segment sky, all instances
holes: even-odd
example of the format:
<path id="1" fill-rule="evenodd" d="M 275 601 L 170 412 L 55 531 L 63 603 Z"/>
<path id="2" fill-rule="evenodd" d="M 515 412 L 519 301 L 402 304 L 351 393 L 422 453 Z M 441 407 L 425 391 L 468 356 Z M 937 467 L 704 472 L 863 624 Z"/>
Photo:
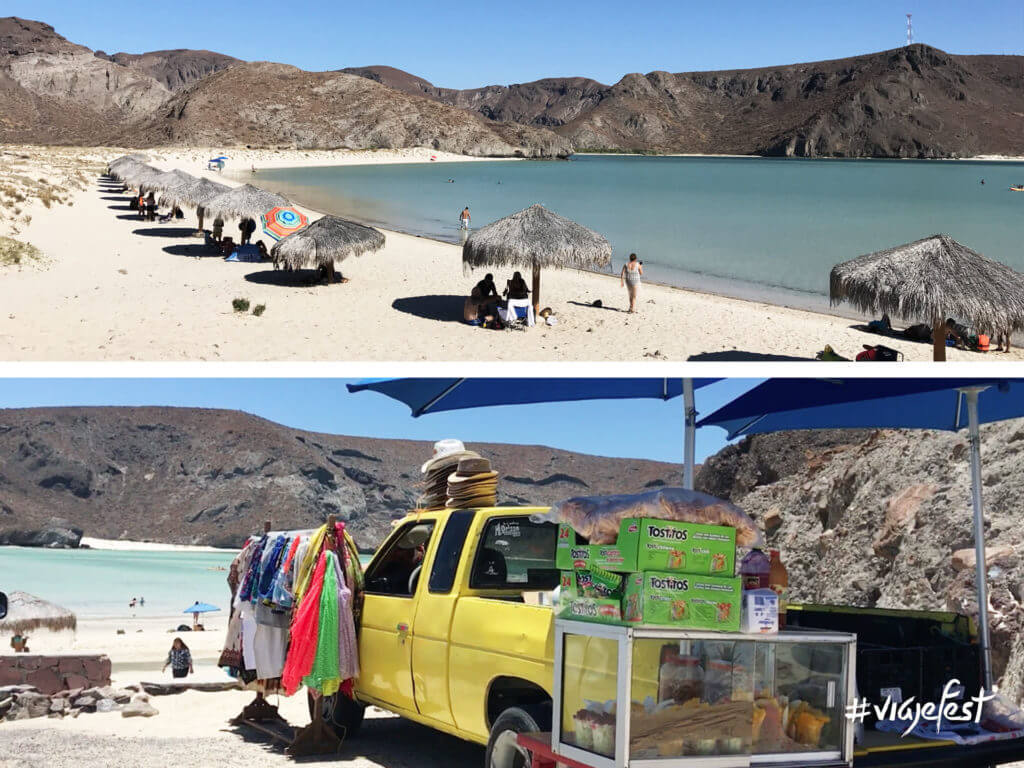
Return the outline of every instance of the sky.
<path id="1" fill-rule="evenodd" d="M 5 0 L 1 13 L 48 22 L 71 41 L 110 53 L 182 48 L 207 49 L 246 59 L 279 61 L 314 71 L 382 63 L 412 72 L 441 86 L 463 88 L 526 82 L 543 77 L 586 76 L 611 85 L 628 72 L 733 69 L 832 59 L 893 48 L 905 43 L 906 13 L 913 13 L 915 39 L 953 53 L 1024 53 L 1024 4 L 1019 0 L 929 0 L 832 2 L 729 0 L 714 3 L 659 0 L 631 4 L 606 0 L 522 0 L 514 4 L 402 1 L 367 3 L 310 0 L 288 4 L 263 0 L 233 3 L 185 0 L 141 7 L 137 1 Z"/>
<path id="2" fill-rule="evenodd" d="M 682 463 L 682 398 L 665 402 L 657 400 L 605 401 L 508 406 L 432 414 L 413 419 L 406 405 L 372 392 L 350 394 L 340 379 L 238 379 L 216 378 L 164 379 L 31 379 L 0 379 L 0 408 L 88 405 L 129 406 L 149 405 L 237 409 L 294 428 L 342 435 L 434 441 L 455 436 L 468 444 L 475 441 L 543 445 L 595 455 L 637 458 Z M 730 379 L 699 389 L 695 395 L 698 412 L 705 416 L 759 382 L 751 379 Z M 698 463 L 726 445 L 726 432 L 714 426 L 697 431 L 696 456 Z"/>

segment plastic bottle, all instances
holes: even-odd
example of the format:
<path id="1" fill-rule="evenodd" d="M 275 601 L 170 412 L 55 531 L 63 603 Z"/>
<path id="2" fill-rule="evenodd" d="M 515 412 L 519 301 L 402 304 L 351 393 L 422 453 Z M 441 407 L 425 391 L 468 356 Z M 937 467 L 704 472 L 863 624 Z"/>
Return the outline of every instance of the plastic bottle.
<path id="1" fill-rule="evenodd" d="M 741 561 L 740 573 L 743 590 L 765 589 L 770 588 L 770 581 L 771 563 L 767 555 L 759 549 L 752 549 Z"/>
<path id="2" fill-rule="evenodd" d="M 780 551 L 773 548 L 770 552 L 770 565 L 769 586 L 778 596 L 778 607 L 779 627 L 780 631 L 785 627 L 787 611 L 788 583 L 788 573 L 781 560 Z"/>

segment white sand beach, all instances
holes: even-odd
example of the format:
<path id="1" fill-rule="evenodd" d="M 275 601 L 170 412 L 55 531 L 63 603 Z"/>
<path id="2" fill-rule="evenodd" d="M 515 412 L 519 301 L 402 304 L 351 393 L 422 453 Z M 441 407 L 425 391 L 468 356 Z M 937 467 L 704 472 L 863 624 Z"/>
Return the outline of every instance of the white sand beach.
<path id="1" fill-rule="evenodd" d="M 461 323 L 463 298 L 483 273 L 464 276 L 459 246 L 387 231 L 383 250 L 341 263 L 348 284 L 292 286 L 269 264 L 229 263 L 216 256 L 195 257 L 202 247 L 191 234 L 196 222 L 191 210 L 184 220 L 163 224 L 140 221 L 122 196 L 100 189 L 97 170 L 125 150 L 5 147 L 3 159 L 15 158 L 8 173 L 30 179 L 44 178 L 61 190 L 69 172 L 88 182 L 66 193 L 66 203 L 19 202 L 17 217 L 6 203 L 0 233 L 37 246 L 42 256 L 0 268 L 0 359 L 30 361 L 436 361 L 477 360 L 482 361 L 809 360 L 827 344 L 850 359 L 866 344 L 884 343 L 903 352 L 907 360 L 931 360 L 931 345 L 875 336 L 858 329 L 861 321 L 650 284 L 642 286 L 637 315 L 626 314 L 627 296 L 617 277 L 570 270 L 547 270 L 542 275 L 541 304 L 552 308 L 559 322 L 555 327 L 539 325 L 524 332 L 492 332 Z M 457 161 L 472 160 L 423 149 L 366 151 L 231 150 L 232 167 L 240 169 L 358 163 Z M 235 183 L 205 169 L 205 161 L 217 148 L 151 151 L 152 164 Z M 950 349 L 950 360 L 997 361 L 1022 358 L 1021 352 L 981 354 Z M 232 311 L 235 297 L 267 306 L 261 317 Z M 236 222 L 228 222 L 224 232 L 233 233 Z"/>
<path id="2" fill-rule="evenodd" d="M 232 726 L 228 721 L 255 697 L 251 691 L 232 690 L 216 692 L 188 691 L 180 694 L 151 697 L 150 702 L 160 714 L 149 718 L 124 718 L 118 713 L 94 713 L 60 719 L 39 718 L 0 723 L 0 768 L 25 768 L 43 765 L 58 767 L 87 764 L 97 766 L 143 765 L 148 767 L 290 765 L 296 762 L 283 753 L 283 744 L 249 728 Z M 187 680 L 207 682 L 230 679 L 216 665 L 222 646 L 227 617 L 207 619 L 205 632 L 178 633 L 171 631 L 180 621 L 180 617 L 134 619 L 80 620 L 77 633 L 31 633 L 33 652 L 57 653 L 64 651 L 107 653 L 111 658 L 113 685 L 172 680 L 170 672 L 160 672 L 172 639 L 180 635 L 191 648 L 196 674 Z M 356 768 L 411 765 L 450 768 L 475 767 L 483 763 L 483 749 L 371 708 L 361 736 L 345 743 L 337 758 Z M 268 697 L 292 727 L 304 727 L 310 721 L 304 689 L 292 697 Z"/>
<path id="3" fill-rule="evenodd" d="M 81 545 L 94 549 L 125 551 L 171 551 L 194 552 L 225 552 L 229 551 L 222 548 L 198 545 L 183 545 L 155 542 L 145 542 L 115 539 L 106 539 L 83 536 L 80 541 Z"/>

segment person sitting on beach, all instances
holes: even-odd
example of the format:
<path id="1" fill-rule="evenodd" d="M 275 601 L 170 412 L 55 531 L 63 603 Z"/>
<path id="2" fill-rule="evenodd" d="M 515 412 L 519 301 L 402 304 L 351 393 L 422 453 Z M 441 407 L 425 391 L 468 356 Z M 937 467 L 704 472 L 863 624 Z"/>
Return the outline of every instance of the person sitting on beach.
<path id="1" fill-rule="evenodd" d="M 264 241 L 261 239 L 256 242 L 256 246 L 259 254 L 260 260 L 264 260 L 270 257 Z"/>
<path id="2" fill-rule="evenodd" d="M 154 221 L 156 217 L 157 203 L 155 197 L 155 193 L 151 191 L 146 198 L 146 205 L 147 221 Z"/>
<path id="3" fill-rule="evenodd" d="M 483 279 L 479 281 L 476 287 L 480 290 L 481 299 L 485 301 L 492 300 L 495 304 L 499 301 L 500 297 L 497 291 L 494 281 L 493 274 L 487 273 Z"/>
<path id="4" fill-rule="evenodd" d="M 144 218 L 146 214 L 146 199 L 143 193 L 140 191 L 137 201 L 138 213 L 140 219 Z"/>
<path id="5" fill-rule="evenodd" d="M 529 295 L 529 290 L 525 281 L 522 277 L 520 272 L 516 271 L 506 285 L 503 295 L 508 299 L 519 300 L 527 299 Z"/>
<path id="6" fill-rule="evenodd" d="M 643 271 L 642 261 L 638 261 L 637 253 L 631 253 L 629 257 L 629 262 L 623 265 L 620 275 L 620 285 L 624 285 L 627 287 L 629 299 L 629 313 L 635 313 L 636 301 Z"/>
<path id="7" fill-rule="evenodd" d="M 29 652 L 28 641 L 28 636 L 24 636 L 17 632 L 11 639 L 10 644 L 15 653 L 22 652 L 27 653 Z"/>
<path id="8" fill-rule="evenodd" d="M 173 678 L 184 678 L 190 673 L 194 673 L 193 663 L 190 651 L 186 644 L 182 641 L 180 637 L 175 637 L 165 663 L 162 668 L 162 672 L 166 671 L 167 666 L 171 666 Z"/>
<path id="9" fill-rule="evenodd" d="M 956 347 L 966 349 L 971 347 L 970 343 L 971 335 L 967 327 L 957 322 L 952 318 L 946 319 L 946 327 L 947 337 L 953 340 Z"/>
<path id="10" fill-rule="evenodd" d="M 225 258 L 231 255 L 235 251 L 236 245 L 230 236 L 222 239 L 219 244 L 221 253 Z"/>

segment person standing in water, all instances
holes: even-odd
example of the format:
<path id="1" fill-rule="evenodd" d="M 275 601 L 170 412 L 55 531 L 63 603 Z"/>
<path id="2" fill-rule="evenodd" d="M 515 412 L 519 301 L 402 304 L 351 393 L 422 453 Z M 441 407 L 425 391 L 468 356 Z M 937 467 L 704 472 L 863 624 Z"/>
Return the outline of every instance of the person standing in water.
<path id="1" fill-rule="evenodd" d="M 471 217 L 468 205 L 463 210 L 460 215 L 460 228 L 464 230 L 468 230 L 469 229 Z"/>
<path id="2" fill-rule="evenodd" d="M 636 301 L 643 271 L 643 267 L 642 262 L 638 261 L 637 254 L 631 253 L 629 257 L 629 261 L 624 265 L 620 274 L 620 285 L 626 285 L 629 298 L 629 313 L 635 313 Z"/>

